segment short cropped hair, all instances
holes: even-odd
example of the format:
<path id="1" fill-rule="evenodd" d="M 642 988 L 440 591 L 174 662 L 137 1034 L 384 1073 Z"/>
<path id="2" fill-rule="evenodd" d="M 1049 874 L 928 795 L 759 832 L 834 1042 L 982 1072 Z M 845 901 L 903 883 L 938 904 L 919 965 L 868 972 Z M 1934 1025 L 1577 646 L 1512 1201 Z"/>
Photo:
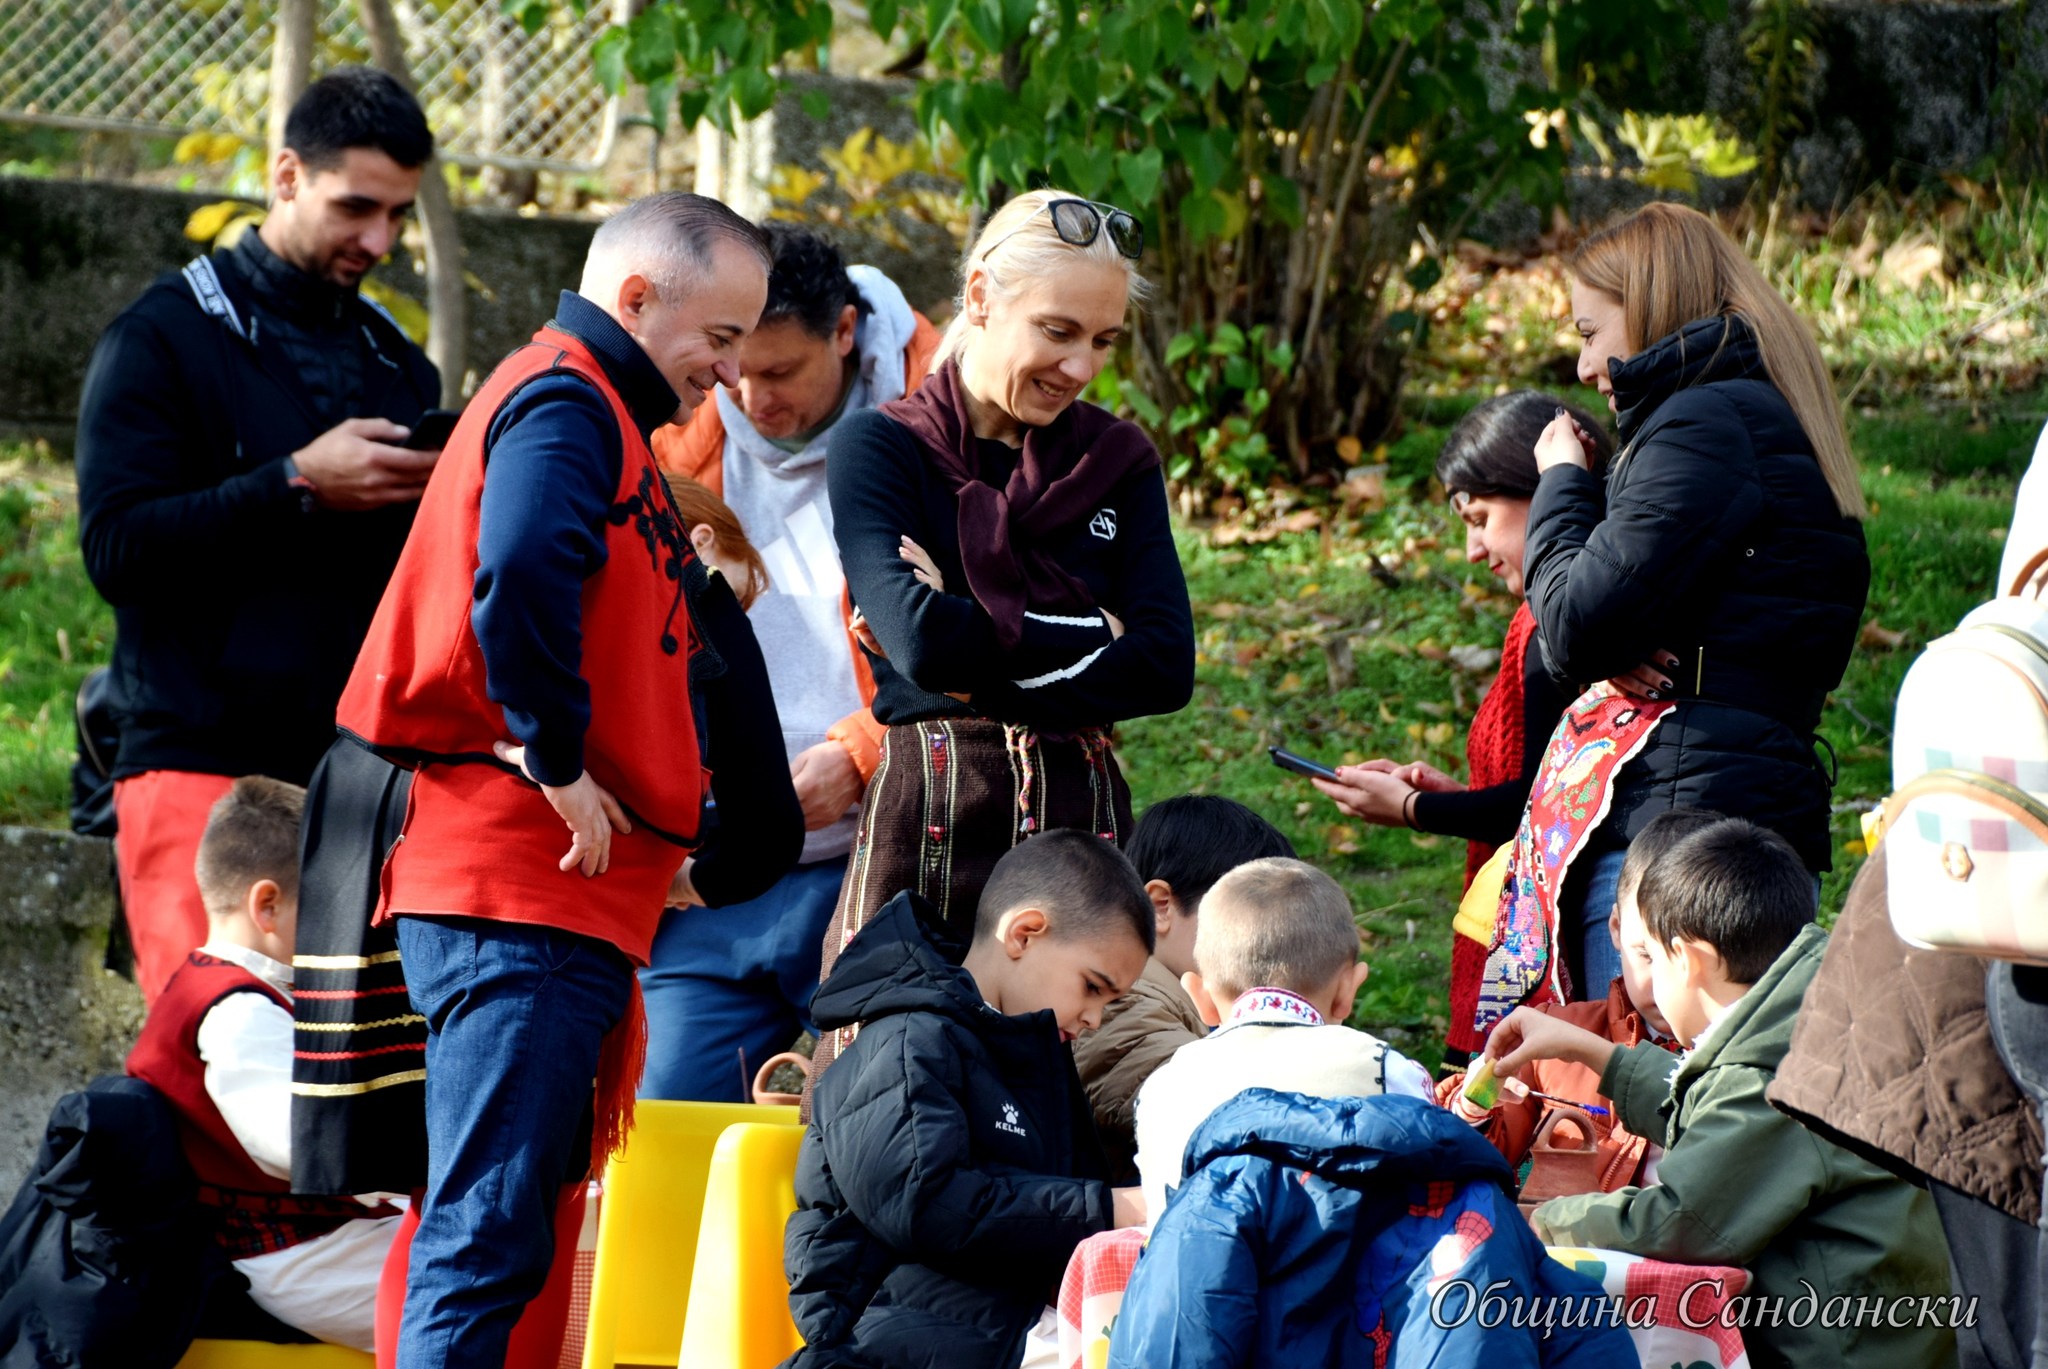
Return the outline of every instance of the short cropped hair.
<path id="1" fill-rule="evenodd" d="M 1288 839 L 1256 812 L 1242 804 L 1220 796 L 1188 794 L 1162 800 L 1148 807 L 1135 825 L 1127 852 L 1142 881 L 1161 880 L 1170 885 L 1175 900 L 1186 915 L 1198 914 L 1202 900 L 1219 879 L 1241 864 L 1269 857 L 1293 857 L 1297 854 Z"/>
<path id="2" fill-rule="evenodd" d="M 374 67 L 340 67 L 310 84 L 288 112 L 283 141 L 310 171 L 324 171 L 338 166 L 350 148 L 379 150 L 403 168 L 422 168 L 434 153 L 434 139 L 418 100 L 393 76 Z"/>
<path id="3" fill-rule="evenodd" d="M 710 270 L 715 246 L 722 241 L 750 250 L 765 272 L 772 269 L 773 258 L 765 232 L 718 200 L 688 192 L 672 191 L 647 195 L 631 202 L 601 223 L 592 238 L 586 257 L 586 277 L 594 260 L 613 253 L 653 284 L 657 293 L 671 298 L 697 284 Z"/>
<path id="4" fill-rule="evenodd" d="M 1790 844 L 1775 832 L 1740 818 L 1724 818 L 1683 838 L 1647 868 L 1637 893 L 1637 902 L 1649 934 L 1667 948 L 1684 938 L 1710 946 L 1721 958 L 1730 981 L 1753 985 L 1816 915 L 1814 879 Z"/>
<path id="5" fill-rule="evenodd" d="M 1154 910 L 1131 864 L 1113 844 L 1089 833 L 1056 828 L 1031 837 L 999 858 L 976 907 L 975 939 L 993 937 L 1003 915 L 1028 906 L 1044 912 L 1055 937 L 1093 939 L 1127 933 L 1141 941 L 1148 954 L 1155 948 Z"/>
<path id="6" fill-rule="evenodd" d="M 212 805 L 193 867 L 207 912 L 219 916 L 230 914 L 243 902 L 250 886 L 263 879 L 274 881 L 286 897 L 296 897 L 299 883 L 299 844 L 305 789 L 264 775 L 238 778 L 228 793 Z"/>
<path id="7" fill-rule="evenodd" d="M 869 306 L 849 276 L 843 257 L 833 244 L 809 229 L 788 222 L 770 221 L 761 225 L 774 256 L 761 325 L 793 321 L 814 338 L 831 339 L 846 306 L 853 305 L 861 316 L 869 313 Z"/>
<path id="8" fill-rule="evenodd" d="M 1617 885 L 1617 894 L 1638 890 L 1645 871 L 1686 837 L 1724 821 L 1724 815 L 1711 810 L 1695 808 L 1674 808 L 1659 814 L 1629 841 Z"/>
<path id="9" fill-rule="evenodd" d="M 1226 999 L 1256 988 L 1271 987 L 1304 994 L 1320 990 L 1357 962 L 1361 943 L 1350 900 L 1334 879 L 1314 866 L 1292 858 L 1264 858 L 1236 867 L 1216 882 L 1205 902 L 1194 950 L 1195 965 L 1221 1007 Z"/>

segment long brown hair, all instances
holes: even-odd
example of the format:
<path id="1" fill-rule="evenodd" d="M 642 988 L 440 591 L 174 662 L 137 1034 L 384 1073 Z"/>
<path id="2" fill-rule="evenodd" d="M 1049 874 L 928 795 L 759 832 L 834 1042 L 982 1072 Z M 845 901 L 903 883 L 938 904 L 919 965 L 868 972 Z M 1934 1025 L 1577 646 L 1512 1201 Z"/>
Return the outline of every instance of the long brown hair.
<path id="1" fill-rule="evenodd" d="M 1638 351 L 1699 319 L 1734 316 L 1744 321 L 1755 335 L 1767 377 L 1786 399 L 1815 452 L 1820 469 L 1843 517 L 1862 519 L 1868 512 L 1830 373 L 1809 328 L 1729 237 L 1707 216 L 1684 206 L 1654 202 L 1586 240 L 1571 257 L 1567 269 L 1579 282 L 1620 300 L 1629 345 Z"/>
<path id="2" fill-rule="evenodd" d="M 737 516 L 727 503 L 700 482 L 674 473 L 665 474 L 686 538 L 697 525 L 709 525 L 722 558 L 740 563 L 745 569 L 745 584 L 736 583 L 731 587 L 743 610 L 750 609 L 758 597 L 770 588 L 770 579 L 762 556 L 751 542 Z"/>

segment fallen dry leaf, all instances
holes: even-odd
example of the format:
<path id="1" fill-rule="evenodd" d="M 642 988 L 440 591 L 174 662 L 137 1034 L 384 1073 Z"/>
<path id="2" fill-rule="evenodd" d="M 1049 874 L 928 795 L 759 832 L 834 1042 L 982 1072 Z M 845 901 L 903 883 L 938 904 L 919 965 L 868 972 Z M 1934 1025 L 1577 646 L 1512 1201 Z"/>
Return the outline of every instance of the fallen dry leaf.
<path id="1" fill-rule="evenodd" d="M 1875 619 L 1864 624 L 1858 635 L 1859 645 L 1872 650 L 1896 650 L 1906 644 L 1907 633 L 1884 628 Z"/>

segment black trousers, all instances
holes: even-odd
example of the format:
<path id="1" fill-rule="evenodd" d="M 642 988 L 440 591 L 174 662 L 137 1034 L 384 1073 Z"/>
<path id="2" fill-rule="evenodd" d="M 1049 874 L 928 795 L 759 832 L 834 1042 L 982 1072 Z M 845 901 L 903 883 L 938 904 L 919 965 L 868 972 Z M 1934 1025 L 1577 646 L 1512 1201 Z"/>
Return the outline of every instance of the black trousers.
<path id="1" fill-rule="evenodd" d="M 2048 1188 L 2044 1188 L 2044 1205 L 2039 1227 L 2032 1230 L 1981 1203 L 1971 1204 L 1983 1211 L 1965 1219 L 1967 1235 L 1949 1238 L 1953 1251 L 1976 1247 L 1956 1256 L 1958 1274 L 1965 1272 L 1965 1258 L 1979 1266 L 1968 1282 L 1958 1282 L 1958 1292 L 1980 1295 L 1980 1322 L 2003 1317 L 2010 1344 L 2000 1344 L 2007 1358 L 1987 1357 L 1980 1363 L 2048 1369 L 2048 1298 L 2042 1297 L 2042 1277 L 2048 1273 Z M 1993 963 L 1988 970 L 1986 986 L 1987 1013 L 1994 1043 L 2011 1076 L 2048 1121 L 2048 968 Z M 1989 1353 L 1998 1327 L 1980 1325 L 1980 1343 Z M 1937 1191 L 1937 1201 L 1946 1230 L 1950 1215 Z M 2004 1225 L 1989 1222 L 1985 1214 L 1994 1214 Z"/>

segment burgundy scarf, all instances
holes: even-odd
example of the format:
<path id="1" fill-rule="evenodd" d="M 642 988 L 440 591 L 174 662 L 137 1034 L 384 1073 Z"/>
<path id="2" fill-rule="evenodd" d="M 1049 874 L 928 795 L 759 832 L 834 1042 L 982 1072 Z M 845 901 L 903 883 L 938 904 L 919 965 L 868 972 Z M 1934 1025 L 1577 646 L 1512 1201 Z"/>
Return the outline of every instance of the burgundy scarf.
<path id="1" fill-rule="evenodd" d="M 1001 489 L 981 478 L 978 449 L 956 360 L 940 365 L 910 396 L 880 406 L 880 412 L 909 428 L 922 442 L 957 497 L 959 550 L 970 592 L 993 620 L 998 642 L 1007 650 L 1020 641 L 1025 610 L 1091 612 L 1096 606 L 1088 589 L 1059 565 L 1044 547 L 1092 518 L 1107 497 L 1128 475 L 1160 465 L 1159 453 L 1137 427 L 1092 404 L 1076 401 L 1046 426 L 1027 429 L 1019 461 Z"/>

